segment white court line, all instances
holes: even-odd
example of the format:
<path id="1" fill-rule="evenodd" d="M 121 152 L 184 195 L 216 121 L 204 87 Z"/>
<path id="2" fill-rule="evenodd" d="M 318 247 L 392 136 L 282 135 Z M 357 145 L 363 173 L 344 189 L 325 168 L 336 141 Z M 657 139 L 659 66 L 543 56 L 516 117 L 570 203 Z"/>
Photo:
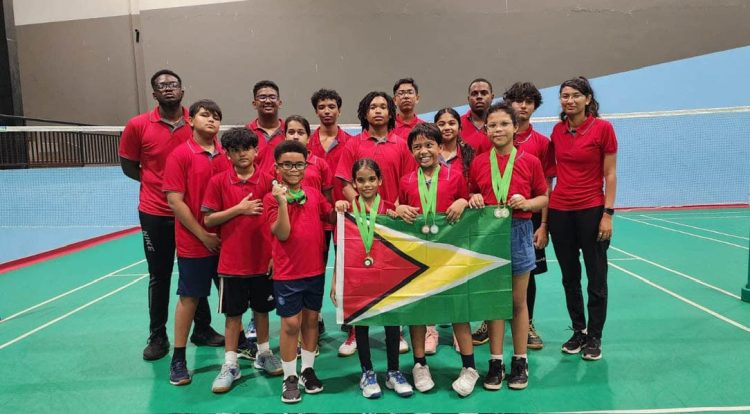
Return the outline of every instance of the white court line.
<path id="1" fill-rule="evenodd" d="M 660 218 L 659 218 L 644 215 L 642 216 L 646 218 L 664 222 L 694 229 L 703 231 L 735 238 L 743 240 L 750 240 L 750 238 L 722 232 L 705 228 L 672 221 Z"/>
<path id="2" fill-rule="evenodd" d="M 713 220 L 736 219 L 743 219 L 750 218 L 750 215 L 736 216 L 710 216 L 706 215 L 698 216 L 694 216 L 682 215 L 678 216 L 658 216 L 661 218 L 656 218 L 654 215 L 654 219 L 657 220 L 665 218 L 670 219 L 698 220 L 704 220 L 708 219 Z M 642 220 L 650 220 L 644 217 L 649 217 L 645 215 L 638 215 L 644 219 Z"/>
<path id="3" fill-rule="evenodd" d="M 634 261 L 639 260 L 639 259 L 631 257 L 627 258 L 619 258 L 607 259 L 610 261 Z M 558 260 L 554 259 L 547 259 L 546 262 L 551 263 L 558 263 Z"/>
<path id="4" fill-rule="evenodd" d="M 750 406 L 727 406 L 725 407 L 685 407 L 673 408 L 651 409 L 618 410 L 605 410 L 583 411 L 578 411 L 556 412 L 560 414 L 643 414 L 650 414 L 648 413 L 659 414 L 686 413 L 697 412 L 725 412 L 750 411 Z"/>
<path id="5" fill-rule="evenodd" d="M 109 273 L 94 280 L 49 299 L 45 301 L 32 306 L 0 320 L 0 324 L 6 322 L 23 314 L 38 308 L 73 293 L 99 282 L 100 281 L 112 276 L 119 272 L 137 265 L 146 261 L 146 258 Z"/>
<path id="6" fill-rule="evenodd" d="M 610 262 L 609 265 L 647 284 L 668 294 L 673 297 L 690 305 L 704 312 L 740 329 L 746 332 L 750 333 L 750 328 L 740 323 L 726 317 L 714 311 L 688 299 L 680 295 L 637 274 L 627 270 L 615 264 Z"/>
<path id="7" fill-rule="evenodd" d="M 624 217 L 618 217 L 622 219 L 639 223 L 646 225 L 655 227 L 678 233 L 684 234 L 690 236 L 720 243 L 746 250 L 750 250 L 750 247 L 745 246 L 732 243 L 724 241 L 683 231 L 646 222 L 630 218 Z"/>
<path id="8" fill-rule="evenodd" d="M 609 247 L 613 249 L 627 255 L 631 256 L 631 257 L 672 273 L 673 273 L 682 277 L 709 288 L 736 299 L 740 299 L 740 296 L 705 282 L 697 278 L 667 267 L 657 263 L 636 255 L 623 250 L 613 246 Z"/>
<path id="9" fill-rule="evenodd" d="M 1 350 L 19 341 L 56 323 L 88 307 L 108 297 L 113 295 L 126 288 L 138 282 L 148 276 L 147 272 L 139 278 L 125 285 L 82 305 L 67 313 L 44 324 L 19 336 L 12 340 L 0 345 L 0 350 Z"/>

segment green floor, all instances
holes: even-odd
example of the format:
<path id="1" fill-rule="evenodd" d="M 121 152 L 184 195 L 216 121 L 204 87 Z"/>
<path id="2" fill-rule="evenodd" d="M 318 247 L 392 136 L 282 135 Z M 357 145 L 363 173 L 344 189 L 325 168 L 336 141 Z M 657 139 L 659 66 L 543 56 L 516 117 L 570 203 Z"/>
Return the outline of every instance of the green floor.
<path id="1" fill-rule="evenodd" d="M 335 310 L 326 299 L 323 314 L 328 328 L 315 366 L 326 388 L 322 394 L 307 396 L 294 408 L 280 403 L 281 378 L 265 378 L 243 361 L 243 378 L 231 393 L 216 396 L 209 389 L 223 359 L 223 349 L 188 346 L 188 362 L 195 375 L 191 386 L 175 387 L 168 384 L 168 357 L 151 364 L 140 359 L 147 332 L 147 287 L 140 235 L 134 235 L 0 276 L 0 339 L 0 412 L 223 412 L 432 412 L 478 412 L 644 410 L 711 407 L 715 410 L 750 409 L 750 376 L 750 305 L 737 299 L 747 280 L 750 209 L 721 209 L 622 213 L 616 216 L 614 242 L 610 251 L 609 312 L 603 343 L 604 359 L 594 363 L 560 353 L 560 345 L 570 336 L 558 266 L 552 261 L 549 273 L 539 276 L 535 323 L 547 345 L 543 350 L 530 353 L 530 382 L 527 390 L 488 392 L 478 387 L 470 397 L 460 400 L 449 386 L 458 373 L 461 361 L 450 345 L 450 331 L 442 327 L 439 351 L 429 361 L 437 389 L 405 400 L 388 391 L 379 401 L 361 398 L 358 387 L 359 369 L 356 357 L 338 358 L 335 351 L 345 336 L 335 324 Z M 381 374 L 385 366 L 382 330 L 375 329 L 373 362 Z M 487 371 L 488 347 L 484 345 L 475 350 L 480 375 Z M 401 355 L 402 370 L 411 371 L 411 354 Z M 213 326 L 223 327 L 223 318 L 216 314 Z M 273 318 L 272 332 L 278 332 L 278 320 Z M 505 341 L 507 360 L 511 349 L 509 339 Z M 548 256 L 555 259 L 550 246 Z"/>

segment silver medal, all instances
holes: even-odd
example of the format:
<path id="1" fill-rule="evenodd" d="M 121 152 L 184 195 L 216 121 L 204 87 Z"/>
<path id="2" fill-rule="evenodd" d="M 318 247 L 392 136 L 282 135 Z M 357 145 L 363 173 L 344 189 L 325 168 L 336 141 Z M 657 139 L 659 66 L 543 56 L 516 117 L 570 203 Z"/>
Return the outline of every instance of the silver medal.
<path id="1" fill-rule="evenodd" d="M 434 224 L 430 227 L 430 231 L 433 235 L 438 234 L 439 230 L 439 227 L 436 225 Z"/>
<path id="2" fill-rule="evenodd" d="M 429 226 L 425 224 L 422 228 L 422 233 L 425 234 L 429 234 L 430 232 L 430 228 Z"/>
<path id="3" fill-rule="evenodd" d="M 500 208 L 500 216 L 503 218 L 508 218 L 510 215 L 510 211 L 508 208 L 504 207 L 502 208 Z"/>

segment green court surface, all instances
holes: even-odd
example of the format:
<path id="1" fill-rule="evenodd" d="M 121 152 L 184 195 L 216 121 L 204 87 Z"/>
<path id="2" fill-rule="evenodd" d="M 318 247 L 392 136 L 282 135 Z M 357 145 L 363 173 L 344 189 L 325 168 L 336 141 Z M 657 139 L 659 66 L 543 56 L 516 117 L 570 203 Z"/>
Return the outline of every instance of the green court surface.
<path id="1" fill-rule="evenodd" d="M 326 388 L 322 394 L 307 395 L 294 407 L 280 402 L 281 377 L 266 378 L 241 359 L 243 377 L 230 393 L 215 396 L 209 388 L 223 361 L 223 349 L 188 346 L 188 364 L 194 375 L 192 384 L 178 388 L 168 383 L 169 356 L 153 363 L 141 360 L 147 334 L 147 275 L 139 233 L 21 269 L 0 275 L 0 410 L 0 412 L 290 412 L 517 412 L 658 410 L 665 412 L 750 410 L 750 304 L 739 301 L 740 290 L 747 283 L 750 208 L 736 209 L 641 211 L 616 214 L 615 235 L 610 251 L 609 312 L 603 340 L 603 359 L 593 363 L 560 352 L 560 346 L 571 335 L 557 263 L 552 259 L 549 273 L 537 276 L 538 292 L 534 323 L 547 344 L 542 351 L 529 351 L 530 383 L 525 391 L 484 391 L 480 383 L 472 395 L 461 400 L 449 387 L 460 368 L 460 357 L 452 348 L 449 328 L 440 328 L 441 344 L 436 355 L 428 358 L 437 389 L 404 400 L 384 388 L 385 358 L 382 329 L 373 329 L 373 361 L 385 394 L 380 400 L 365 400 L 357 388 L 360 372 L 357 357 L 339 358 L 335 351 L 345 336 L 335 323 L 335 310 L 327 297 L 323 303 L 327 332 L 321 339 L 321 354 L 314 365 Z M 475 348 L 478 371 L 483 375 L 487 371 L 488 345 Z M 401 355 L 401 366 L 411 380 L 412 354 Z M 223 316 L 214 313 L 213 327 L 223 330 Z M 508 331 L 504 355 L 508 363 L 512 352 Z M 278 332 L 279 321 L 272 317 L 272 337 Z M 547 247 L 548 258 L 555 258 L 551 247 Z M 210 299 L 215 312 L 216 293 Z"/>

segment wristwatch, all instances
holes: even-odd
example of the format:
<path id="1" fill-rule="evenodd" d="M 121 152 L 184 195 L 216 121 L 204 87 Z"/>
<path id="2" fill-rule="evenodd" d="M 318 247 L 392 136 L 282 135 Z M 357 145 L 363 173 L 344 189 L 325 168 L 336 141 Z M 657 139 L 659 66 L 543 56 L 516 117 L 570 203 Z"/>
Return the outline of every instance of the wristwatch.
<path id="1" fill-rule="evenodd" d="M 615 210 L 612 208 L 604 208 L 604 213 L 610 216 L 613 216 L 615 214 Z"/>

